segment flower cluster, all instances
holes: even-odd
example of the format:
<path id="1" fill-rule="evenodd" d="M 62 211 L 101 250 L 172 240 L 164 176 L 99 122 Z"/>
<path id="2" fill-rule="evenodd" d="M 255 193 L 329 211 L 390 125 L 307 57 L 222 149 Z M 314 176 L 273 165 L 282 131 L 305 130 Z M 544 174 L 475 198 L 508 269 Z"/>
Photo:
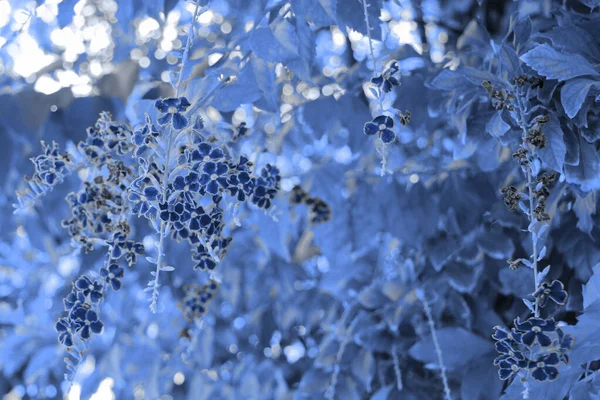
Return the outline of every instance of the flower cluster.
<path id="1" fill-rule="evenodd" d="M 67 316 L 59 319 L 55 325 L 55 329 L 58 333 L 58 339 L 61 344 L 68 348 L 74 346 L 76 334 L 81 340 L 86 341 L 90 339 L 92 333 L 97 334 L 101 334 L 104 326 L 99 319 L 97 313 L 94 309 L 103 297 L 103 284 L 99 281 L 92 279 L 85 275 L 81 275 L 73 285 L 72 291 L 63 301 L 64 306 Z"/>
<path id="2" fill-rule="evenodd" d="M 290 204 L 297 205 L 304 203 L 310 208 L 309 222 L 313 225 L 317 225 L 321 223 L 328 222 L 331 218 L 331 214 L 332 212 L 330 207 L 323 199 L 316 197 L 312 197 L 299 185 L 295 185 L 291 191 L 290 200 Z"/>
<path id="3" fill-rule="evenodd" d="M 512 212 L 517 208 L 518 203 L 521 199 L 521 195 L 518 191 L 514 186 L 508 186 L 501 189 L 501 192 L 504 196 L 504 202 L 508 209 Z"/>
<path id="4" fill-rule="evenodd" d="M 517 318 L 514 322 L 515 326 L 512 330 L 499 326 L 494 327 L 495 332 L 492 336 L 496 341 L 495 346 L 500 355 L 494 361 L 494 365 L 499 366 L 499 379 L 506 380 L 518 374 L 525 378 L 529 376 L 538 381 L 551 381 L 556 379 L 559 373 L 558 365 L 561 363 L 568 364 L 569 360 L 568 351 L 572 348 L 574 341 L 573 337 L 564 333 L 553 318 L 545 319 L 532 317 L 522 322 Z"/>
<path id="5" fill-rule="evenodd" d="M 501 110 L 505 109 L 509 111 L 514 111 L 514 105 L 515 95 L 503 88 L 498 90 L 496 90 L 491 82 L 486 80 L 482 82 L 482 85 L 488 93 L 489 96 L 492 101 L 492 104 L 496 110 Z"/>
<path id="6" fill-rule="evenodd" d="M 529 83 L 532 89 L 538 88 L 542 88 L 543 86 L 543 82 L 544 82 L 541 78 L 533 76 L 521 75 L 514 77 L 514 81 L 515 83 L 518 87 L 522 87 L 526 84 Z"/>
<path id="7" fill-rule="evenodd" d="M 225 254 L 232 238 L 224 234 L 226 224 L 223 203 L 227 198 L 239 208 L 239 203 L 248 202 L 265 210 L 269 209 L 280 187 L 281 177 L 277 168 L 268 164 L 263 167 L 257 177 L 252 174 L 253 165 L 245 155 L 235 159 L 224 149 L 207 140 L 202 133 L 203 123 L 189 124 L 189 119 L 183 114 L 190 103 L 185 97 L 175 99 L 158 100 L 155 105 L 159 113 L 166 114 L 158 118 L 158 128 L 149 117 L 133 136 L 134 152 L 138 157 L 138 174 L 129 187 L 128 197 L 134 214 L 153 220 L 157 219 L 176 241 L 186 241 L 191 245 L 194 268 L 202 271 L 213 270 Z M 184 131 L 175 138 L 169 138 L 171 128 Z M 168 131 L 161 135 L 156 135 L 161 129 Z"/>
<path id="8" fill-rule="evenodd" d="M 546 145 L 546 138 L 543 133 L 542 128 L 544 124 L 548 122 L 550 118 L 548 114 L 543 116 L 538 116 L 535 120 L 534 124 L 527 132 L 526 139 L 525 137 L 526 142 L 540 149 L 544 148 Z"/>
<path id="9" fill-rule="evenodd" d="M 25 181 L 29 187 L 22 191 L 17 191 L 18 204 L 13 205 L 15 208 L 20 209 L 32 204 L 36 199 L 51 190 L 58 184 L 62 183 L 67 174 L 70 173 L 73 167 L 71 158 L 68 153 L 60 153 L 59 145 L 55 142 L 49 145 L 43 141 L 41 142 L 42 150 L 42 154 L 30 159 L 34 165 L 35 171 L 31 177 L 25 177 Z"/>
<path id="10" fill-rule="evenodd" d="M 211 280 L 200 288 L 197 284 L 191 285 L 184 285 L 183 290 L 184 288 L 185 294 L 184 298 L 178 305 L 178 307 L 181 311 L 186 321 L 190 322 L 198 319 L 203 316 L 207 312 L 210 302 L 214 300 L 220 288 L 219 283 L 215 280 Z"/>

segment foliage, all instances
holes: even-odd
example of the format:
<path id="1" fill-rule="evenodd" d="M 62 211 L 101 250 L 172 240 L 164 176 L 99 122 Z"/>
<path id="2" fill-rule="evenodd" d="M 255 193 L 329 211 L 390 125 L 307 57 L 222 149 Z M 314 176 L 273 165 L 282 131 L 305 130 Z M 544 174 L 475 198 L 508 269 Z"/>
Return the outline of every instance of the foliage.
<path id="1" fill-rule="evenodd" d="M 600 233 L 596 225 L 597 191 L 600 187 L 600 79 L 600 3 L 591 0 L 545 1 L 262 0 L 134 1 L 0 1 L 1 147 L 0 322 L 0 392 L 12 398 L 86 398 L 209 399 L 585 399 L 599 395 Z"/>

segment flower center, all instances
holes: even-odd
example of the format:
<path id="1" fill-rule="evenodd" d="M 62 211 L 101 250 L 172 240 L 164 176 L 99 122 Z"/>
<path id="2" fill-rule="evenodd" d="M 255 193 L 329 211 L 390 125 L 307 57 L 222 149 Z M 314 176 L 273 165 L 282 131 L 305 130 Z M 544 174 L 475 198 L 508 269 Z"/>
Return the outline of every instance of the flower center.
<path id="1" fill-rule="evenodd" d="M 380 124 L 379 126 L 379 130 L 383 130 L 386 129 L 386 125 L 384 124 Z"/>
<path id="2" fill-rule="evenodd" d="M 168 108 L 168 113 L 174 114 L 175 113 L 178 111 L 176 107 L 172 106 Z"/>
<path id="3" fill-rule="evenodd" d="M 216 174 L 212 174 L 210 178 L 212 179 L 210 180 L 214 180 L 213 181 L 217 179 L 218 177 Z"/>
<path id="4" fill-rule="evenodd" d="M 113 273 L 109 273 L 108 278 L 112 280 L 113 278 L 114 280 L 114 276 L 115 277 Z"/>
<path id="5" fill-rule="evenodd" d="M 512 366 L 511 364 L 511 368 L 513 371 L 517 371 L 519 367 L 515 364 L 513 364 Z"/>
<path id="6" fill-rule="evenodd" d="M 532 329 L 533 332 L 541 332 L 541 328 L 536 326 L 535 325 Z"/>
<path id="7" fill-rule="evenodd" d="M 545 367 L 545 363 L 543 362 L 538 362 L 537 365 L 538 368 L 542 368 Z"/>

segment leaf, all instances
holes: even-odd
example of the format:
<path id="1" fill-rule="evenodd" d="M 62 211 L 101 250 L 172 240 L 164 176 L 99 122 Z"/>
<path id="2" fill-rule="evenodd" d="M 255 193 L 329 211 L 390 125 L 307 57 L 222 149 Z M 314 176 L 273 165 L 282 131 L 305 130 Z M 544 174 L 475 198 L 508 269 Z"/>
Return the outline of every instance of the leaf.
<path id="1" fill-rule="evenodd" d="M 557 51 L 548 44 L 542 44 L 529 51 L 521 56 L 521 60 L 541 75 L 549 79 L 555 79 L 562 81 L 581 76 L 600 76 L 595 68 L 583 56 L 576 54 L 564 54 Z"/>
<path id="2" fill-rule="evenodd" d="M 578 219 L 577 226 L 581 231 L 590 234 L 592 230 L 594 225 L 592 215 L 596 215 L 596 192 L 591 192 L 584 196 L 577 194 L 573 209 L 576 214 Z"/>
<path id="3" fill-rule="evenodd" d="M 592 85 L 598 82 L 595 80 L 584 78 L 579 78 L 568 81 L 561 89 L 561 103 L 567 114 L 570 118 L 574 118 L 580 109 L 586 98 Z"/>
<path id="4" fill-rule="evenodd" d="M 284 63 L 299 56 L 297 51 L 298 43 L 298 39 L 292 25 L 284 19 L 284 22 L 278 25 L 275 31 L 269 28 L 260 28 L 254 31 L 250 38 L 250 45 L 254 54 L 258 57 L 266 61 L 273 62 L 280 62 Z"/>
<path id="5" fill-rule="evenodd" d="M 290 2 L 292 9 L 296 15 L 303 18 L 307 21 L 319 28 L 336 24 L 336 8 L 337 0 L 297 0 Z"/>
<path id="6" fill-rule="evenodd" d="M 579 185 L 582 190 L 587 192 L 600 188 L 600 158 L 594 145 L 589 143 L 581 137 L 579 138 L 580 156 L 580 160 L 578 165 L 574 166 L 566 165 L 565 170 L 566 181 L 569 183 L 573 183 Z"/>
<path id="7" fill-rule="evenodd" d="M 473 359 L 489 352 L 494 348 L 491 342 L 460 327 L 450 327 L 437 330 L 437 335 L 445 366 L 448 370 L 452 371 L 463 367 Z M 438 359 L 431 335 L 419 341 L 409 349 L 409 355 L 416 360 L 428 364 L 438 367 Z"/>
<path id="8" fill-rule="evenodd" d="M 249 64 L 242 68 L 235 82 L 228 84 L 216 92 L 212 104 L 217 110 L 224 111 L 233 111 L 242 104 L 249 104 L 261 98 L 262 93 L 256 82 L 252 68 L 250 64 Z"/>
<path id="9" fill-rule="evenodd" d="M 587 284 L 583 285 L 583 301 L 584 309 L 586 309 L 593 303 L 600 300 L 600 263 L 594 266 L 592 275 Z"/>
<path id="10" fill-rule="evenodd" d="M 502 119 L 502 113 L 501 111 L 495 112 L 486 125 L 486 132 L 490 134 L 495 137 L 500 137 L 504 135 L 510 129 L 510 125 Z"/>
<path id="11" fill-rule="evenodd" d="M 566 155 L 566 146 L 563 138 L 564 134 L 556 117 L 552 114 L 550 121 L 543 126 L 543 133 L 546 138 L 546 146 L 538 151 L 541 159 L 548 167 L 560 173 L 562 171 Z"/>
<path id="12" fill-rule="evenodd" d="M 493 359 L 497 356 L 497 352 L 491 352 L 480 357 L 473 359 L 465 369 L 462 375 L 461 386 L 461 400 L 482 400 L 486 399 L 490 400 L 499 398 L 503 383 L 498 377 L 496 368 L 488 367 L 493 364 Z"/>
<path id="13" fill-rule="evenodd" d="M 465 77 L 461 74 L 459 72 L 447 69 L 442 69 L 438 75 L 431 81 L 431 86 L 437 89 L 449 91 L 459 89 L 464 87 L 468 82 Z"/>
<path id="14" fill-rule="evenodd" d="M 376 366 L 375 365 L 375 358 L 372 352 L 365 350 L 360 350 L 357 354 L 352 361 L 352 367 L 351 365 L 352 372 L 359 381 L 362 382 L 367 392 L 371 392 L 371 385 L 375 375 Z"/>

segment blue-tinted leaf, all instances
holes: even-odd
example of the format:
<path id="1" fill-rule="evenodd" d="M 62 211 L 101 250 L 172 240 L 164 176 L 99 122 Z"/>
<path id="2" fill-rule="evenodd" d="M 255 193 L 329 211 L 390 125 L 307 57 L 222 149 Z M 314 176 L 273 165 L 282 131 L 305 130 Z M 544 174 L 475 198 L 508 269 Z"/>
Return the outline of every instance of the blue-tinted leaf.
<path id="1" fill-rule="evenodd" d="M 579 78 L 568 81 L 561 89 L 561 103 L 567 114 L 572 119 L 579 111 L 590 89 L 598 81 L 585 78 Z"/>
<path id="2" fill-rule="evenodd" d="M 589 143 L 582 138 L 579 139 L 580 152 L 580 161 L 578 165 L 575 166 L 565 165 L 565 174 L 567 182 L 579 185 L 583 191 L 590 191 L 600 188 L 600 158 L 594 145 Z"/>
<path id="3" fill-rule="evenodd" d="M 452 371 L 460 368 L 468 364 L 470 360 L 483 355 L 492 350 L 493 346 L 490 340 L 484 339 L 462 328 L 456 327 L 437 329 L 437 335 L 442 353 L 445 366 L 448 370 Z M 429 365 L 438 365 L 438 359 L 431 335 L 418 342 L 409 349 L 409 354 L 412 358 Z"/>
<path id="4" fill-rule="evenodd" d="M 559 52 L 547 44 L 542 44 L 529 51 L 521 56 L 521 60 L 538 73 L 548 79 L 555 79 L 562 81 L 581 76 L 599 76 L 598 72 L 594 66 L 586 59 L 582 56 L 577 54 L 564 54 Z"/>
<path id="5" fill-rule="evenodd" d="M 562 172 L 567 149 L 563 137 L 563 132 L 558 121 L 555 116 L 552 116 L 550 121 L 544 125 L 543 130 L 544 135 L 546 138 L 546 146 L 539 150 L 540 157 L 548 167 L 558 172 Z"/>

